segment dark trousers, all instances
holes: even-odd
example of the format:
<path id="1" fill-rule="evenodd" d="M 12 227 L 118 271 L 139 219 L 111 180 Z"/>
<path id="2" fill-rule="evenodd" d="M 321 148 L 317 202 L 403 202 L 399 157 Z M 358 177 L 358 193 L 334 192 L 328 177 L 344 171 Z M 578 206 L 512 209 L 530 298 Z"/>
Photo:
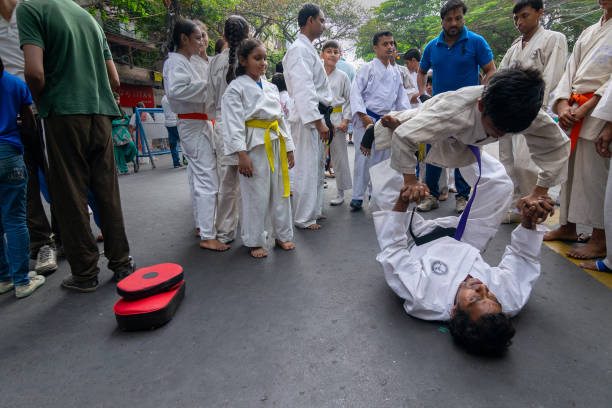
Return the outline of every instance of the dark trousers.
<path id="1" fill-rule="evenodd" d="M 442 170 L 442 168 L 430 164 L 426 164 L 426 174 L 425 172 L 426 184 L 430 190 L 430 194 L 438 200 L 440 195 L 439 188 L 439 182 Z M 455 185 L 457 192 L 456 197 L 463 197 L 468 200 L 471 189 L 470 185 L 462 178 L 459 169 L 454 169 Z M 427 145 L 427 152 L 429 152 L 431 145 Z"/>
<path id="2" fill-rule="evenodd" d="M 179 157 L 177 146 L 180 139 L 178 131 L 176 126 L 172 127 L 166 127 L 167 129 L 169 144 L 174 167 L 181 165 Z"/>
<path id="3" fill-rule="evenodd" d="M 30 257 L 35 258 L 40 248 L 45 245 L 53 245 L 52 228 L 49 222 L 42 203 L 39 178 L 39 165 L 38 161 L 33 153 L 26 149 L 24 153 L 24 159 L 28 175 L 26 203 L 27 225 L 30 237 Z"/>
<path id="4" fill-rule="evenodd" d="M 88 188 L 92 193 L 98 206 L 101 230 L 104 236 L 104 252 L 109 261 L 107 266 L 114 271 L 120 270 L 129 266 L 129 247 L 124 226 L 113 146 L 111 135 L 111 122 L 109 117 L 101 115 L 56 115 L 52 113 L 45 120 L 46 143 L 49 166 L 47 177 L 50 196 L 62 236 L 65 253 L 75 281 L 87 281 L 96 277 L 99 271 L 97 264 L 99 257 L 98 248 L 90 227 L 87 205 L 88 201 Z"/>

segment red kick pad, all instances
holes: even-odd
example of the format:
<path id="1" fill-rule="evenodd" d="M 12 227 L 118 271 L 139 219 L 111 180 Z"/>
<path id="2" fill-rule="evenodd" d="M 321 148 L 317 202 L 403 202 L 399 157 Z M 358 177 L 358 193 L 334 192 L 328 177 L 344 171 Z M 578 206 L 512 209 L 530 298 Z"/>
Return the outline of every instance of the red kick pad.
<path id="1" fill-rule="evenodd" d="M 185 283 L 182 281 L 169 290 L 143 299 L 128 301 L 124 299 L 120 299 L 114 306 L 114 310 L 117 322 L 120 329 L 128 331 L 153 329 L 161 326 L 171 320 L 184 297 L 185 289 Z"/>
<path id="2" fill-rule="evenodd" d="M 168 290 L 183 280 L 183 268 L 179 265 L 171 263 L 165 263 L 139 269 L 123 279 L 117 284 L 117 293 L 126 300 L 135 300 L 145 298 Z"/>

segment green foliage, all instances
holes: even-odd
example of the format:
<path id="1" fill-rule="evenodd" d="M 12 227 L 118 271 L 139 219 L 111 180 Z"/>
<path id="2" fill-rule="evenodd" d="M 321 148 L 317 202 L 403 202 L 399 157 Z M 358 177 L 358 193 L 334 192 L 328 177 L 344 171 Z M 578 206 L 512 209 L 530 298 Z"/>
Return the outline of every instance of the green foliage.
<path id="1" fill-rule="evenodd" d="M 358 33 L 356 48 L 358 57 L 369 60 L 374 57 L 371 41 L 372 36 L 376 31 L 387 29 L 393 32 L 399 46 L 400 53 L 414 47 L 423 50 L 426 44 L 442 32 L 439 11 L 444 2 L 439 0 L 389 0 L 372 9 L 372 17 L 361 26 Z M 486 39 L 493 51 L 496 63 L 499 63 L 512 42 L 521 35 L 514 26 L 512 12 L 514 0 L 465 0 L 468 7 L 468 12 L 465 17 L 465 23 L 468 29 L 481 35 Z M 545 3 L 545 11 L 541 22 L 547 28 L 561 32 L 567 36 L 570 50 L 580 34 L 587 27 L 595 23 L 601 16 L 597 2 L 590 0 L 569 1 L 565 0 L 550 0 Z"/>

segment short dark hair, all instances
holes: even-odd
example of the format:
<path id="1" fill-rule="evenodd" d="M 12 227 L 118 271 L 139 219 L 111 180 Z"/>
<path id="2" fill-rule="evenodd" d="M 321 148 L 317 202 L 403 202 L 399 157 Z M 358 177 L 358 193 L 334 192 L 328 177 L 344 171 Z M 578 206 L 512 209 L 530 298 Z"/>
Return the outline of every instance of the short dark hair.
<path id="1" fill-rule="evenodd" d="M 284 70 L 282 61 L 280 61 L 276 63 L 275 70 L 276 73 L 280 73 L 282 74 Z"/>
<path id="2" fill-rule="evenodd" d="M 409 61 L 413 59 L 413 58 L 420 62 L 421 58 L 421 54 L 419 50 L 414 48 L 413 49 L 409 49 L 404 55 L 404 59 L 405 61 Z"/>
<path id="3" fill-rule="evenodd" d="M 497 129 L 507 133 L 515 133 L 520 132 L 528 128 L 536 117 L 543 103 L 545 83 L 540 72 L 533 68 L 523 68 L 517 66 L 512 68 L 499 70 L 491 77 L 484 89 L 481 97 L 483 105 L 483 116 L 489 116 Z"/>
<path id="4" fill-rule="evenodd" d="M 541 0 L 518 0 L 515 4 L 513 10 L 513 14 L 516 14 L 525 7 L 529 6 L 536 10 L 536 11 L 543 10 L 543 1 Z"/>
<path id="5" fill-rule="evenodd" d="M 272 83 L 278 87 L 279 92 L 285 91 L 287 90 L 286 83 L 284 79 L 284 75 L 281 73 L 276 73 L 272 76 L 271 83 Z"/>
<path id="6" fill-rule="evenodd" d="M 322 47 L 322 51 L 323 51 L 328 48 L 335 48 L 341 51 L 341 47 L 338 41 L 334 40 L 326 40 Z"/>
<path id="7" fill-rule="evenodd" d="M 320 7 L 318 5 L 311 3 L 305 3 L 300 10 L 298 14 L 298 24 L 300 28 L 305 26 L 309 18 L 312 17 L 314 18 L 318 16 L 321 11 Z"/>
<path id="8" fill-rule="evenodd" d="M 465 3 L 461 0 L 450 0 L 444 4 L 440 11 L 441 20 L 442 19 L 444 19 L 446 14 L 449 12 L 458 8 L 462 8 L 464 16 L 466 14 L 468 9 Z"/>
<path id="9" fill-rule="evenodd" d="M 427 77 L 426 84 L 432 84 L 433 80 L 433 75 L 432 73 L 428 73 Z"/>
<path id="10" fill-rule="evenodd" d="M 456 311 L 449 323 L 449 329 L 455 343 L 465 349 L 470 353 L 475 354 L 493 356 L 499 356 L 503 354 L 511 344 L 511 340 L 515 333 L 515 330 L 509 318 L 502 313 L 491 313 L 482 315 L 478 320 L 474 321 L 470 318 L 469 314 L 457 307 Z"/>
<path id="11" fill-rule="evenodd" d="M 172 40 L 174 47 L 174 51 L 178 51 L 181 46 L 181 35 L 184 34 L 188 37 L 194 32 L 197 26 L 193 21 L 185 19 L 180 19 L 176 21 L 173 29 Z"/>
<path id="12" fill-rule="evenodd" d="M 221 53 L 223 48 L 227 42 L 221 37 L 215 41 L 214 50 L 215 48 L 215 55 Z"/>
<path id="13" fill-rule="evenodd" d="M 391 31 L 386 30 L 384 31 L 380 31 L 375 33 L 372 40 L 373 45 L 377 45 L 380 38 L 381 37 L 390 36 L 388 37 L 393 37 L 393 35 Z"/>

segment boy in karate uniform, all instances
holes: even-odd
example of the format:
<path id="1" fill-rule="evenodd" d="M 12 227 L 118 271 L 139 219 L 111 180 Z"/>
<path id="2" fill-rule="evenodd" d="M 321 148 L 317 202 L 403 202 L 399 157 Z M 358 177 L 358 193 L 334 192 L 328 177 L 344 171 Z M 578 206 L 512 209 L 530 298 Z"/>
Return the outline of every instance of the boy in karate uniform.
<path id="1" fill-rule="evenodd" d="M 568 179 L 561 191 L 560 227 L 546 234 L 543 240 L 562 240 L 579 241 L 576 231 L 576 223 L 593 227 L 593 232 L 588 243 L 582 247 L 570 250 L 566 255 L 579 259 L 588 259 L 606 256 L 606 243 L 603 214 L 605 189 L 609 166 L 609 160 L 598 155 L 593 142 L 604 128 L 605 121 L 590 115 L 609 85 L 612 66 L 612 1 L 602 1 L 600 3 L 605 12 L 600 21 L 589 27 L 581 34 L 575 44 L 564 74 L 556 89 L 552 107 L 553 111 L 558 114 L 561 127 L 570 133 L 572 148 L 569 163 Z"/>
<path id="2" fill-rule="evenodd" d="M 415 174 L 416 155 L 420 142 L 433 144 L 426 158 L 426 162 L 443 167 L 461 167 L 475 162 L 475 157 L 469 146 L 482 146 L 496 141 L 507 134 L 523 132 L 532 158 L 540 169 L 536 186 L 530 194 L 518 201 L 519 209 L 536 204 L 547 196 L 548 188 L 562 183 L 567 177 L 567 161 L 569 153 L 569 140 L 549 115 L 540 109 L 531 109 L 533 104 L 542 103 L 545 85 L 539 72 L 532 68 L 500 71 L 493 76 L 487 86 L 464 87 L 459 90 L 439 94 L 428 100 L 417 110 L 394 112 L 384 117 L 375 126 L 374 131 L 376 143 L 386 148 L 391 147 L 391 168 L 403 174 L 405 190 L 424 189 L 428 191 L 427 187 L 417 181 Z"/>
<path id="3" fill-rule="evenodd" d="M 502 165 L 488 154 L 480 152 L 478 146 L 503 136 L 507 132 L 523 132 L 542 171 L 539 178 L 545 183 L 564 179 L 569 142 L 547 114 L 541 111 L 542 101 L 545 85 L 539 72 L 533 69 L 500 71 L 491 77 L 487 86 L 469 87 L 435 96 L 418 110 L 384 116 L 376 130 L 393 129 L 391 165 L 405 174 L 374 185 L 374 200 L 389 194 L 381 190 L 394 189 L 399 196 L 392 210 L 373 213 L 381 251 L 377 258 L 383 267 L 387 284 L 403 299 L 406 312 L 415 317 L 427 320 L 450 320 L 451 334 L 456 342 L 471 352 L 500 355 L 510 344 L 514 331 L 508 318 L 517 314 L 527 302 L 533 285 L 540 273 L 539 256 L 544 231 L 537 230 L 536 221 L 554 212 L 554 203 L 545 193 L 521 199 L 523 222 L 513 233 L 511 242 L 498 268 L 489 266 L 480 255 L 496 232 L 511 202 L 513 185 Z M 468 182 L 473 186 L 472 195 L 461 217 L 447 217 L 427 222 L 416 213 L 406 214 L 409 202 L 419 202 L 428 195 L 427 185 L 417 182 L 413 174 L 416 149 L 421 142 L 432 142 L 429 158 L 445 158 L 447 167 L 460 167 Z"/>
<path id="4" fill-rule="evenodd" d="M 298 24 L 301 30 L 296 40 L 289 48 L 283 59 L 283 72 L 288 91 L 294 103 L 289 116 L 291 131 L 296 145 L 294 177 L 293 181 L 294 189 L 293 194 L 294 224 L 300 228 L 316 230 L 321 226 L 316 221 L 322 217 L 324 174 L 324 161 L 325 141 L 329 140 L 330 132 L 319 109 L 319 104 L 330 107 L 333 99 L 327 76 L 321 60 L 312 42 L 322 34 L 325 28 L 325 17 L 321 9 L 316 4 L 308 3 L 303 6 L 298 14 Z"/>
<path id="5" fill-rule="evenodd" d="M 500 69 L 511 68 L 519 65 L 524 68 L 531 67 L 542 73 L 546 85 L 542 108 L 547 111 L 550 94 L 557 85 L 563 74 L 567 53 L 567 41 L 565 36 L 561 33 L 544 29 L 540 22 L 543 12 L 543 0 L 519 0 L 515 5 L 513 10 L 515 24 L 522 36 L 515 40 L 505 55 L 499 67 Z M 539 170 L 527 154 L 528 151 L 524 136 L 519 133 L 510 137 L 500 139 L 499 146 L 499 156 L 513 182 L 515 187 L 513 204 L 515 205 L 518 199 L 532 190 L 536 183 Z M 511 210 L 503 222 L 521 222 L 521 214 Z M 518 153 L 516 158 L 513 152 Z"/>
<path id="6" fill-rule="evenodd" d="M 344 200 L 344 191 L 352 188 L 352 183 L 349 165 L 348 156 L 346 135 L 348 128 L 348 123 L 351 118 L 350 101 L 350 95 L 351 83 L 347 74 L 335 67 L 341 55 L 340 44 L 332 39 L 324 43 L 322 50 L 321 57 L 324 62 L 324 67 L 328 77 L 329 84 L 333 94 L 332 107 L 333 111 L 330 115 L 330 120 L 333 127 L 333 137 L 330 143 L 330 153 L 334 168 L 337 191 L 336 198 L 332 199 L 330 203 L 333 207 L 342 204 Z"/>
<path id="7" fill-rule="evenodd" d="M 390 63 L 396 48 L 392 33 L 388 31 L 376 32 L 373 38 L 373 47 L 377 57 L 372 61 L 360 68 L 353 82 L 351 90 L 351 108 L 353 115 L 353 132 L 355 145 L 359 146 L 366 128 L 377 121 L 380 117 L 394 110 L 404 110 L 409 109 L 409 100 L 406 94 L 399 70 Z M 354 185 L 351 204 L 352 210 L 357 211 L 362 208 L 364 195 L 370 181 L 369 172 L 370 167 L 389 158 L 389 151 L 377 145 L 372 147 L 370 155 L 366 156 L 357 147 L 355 151 L 354 172 Z"/>

